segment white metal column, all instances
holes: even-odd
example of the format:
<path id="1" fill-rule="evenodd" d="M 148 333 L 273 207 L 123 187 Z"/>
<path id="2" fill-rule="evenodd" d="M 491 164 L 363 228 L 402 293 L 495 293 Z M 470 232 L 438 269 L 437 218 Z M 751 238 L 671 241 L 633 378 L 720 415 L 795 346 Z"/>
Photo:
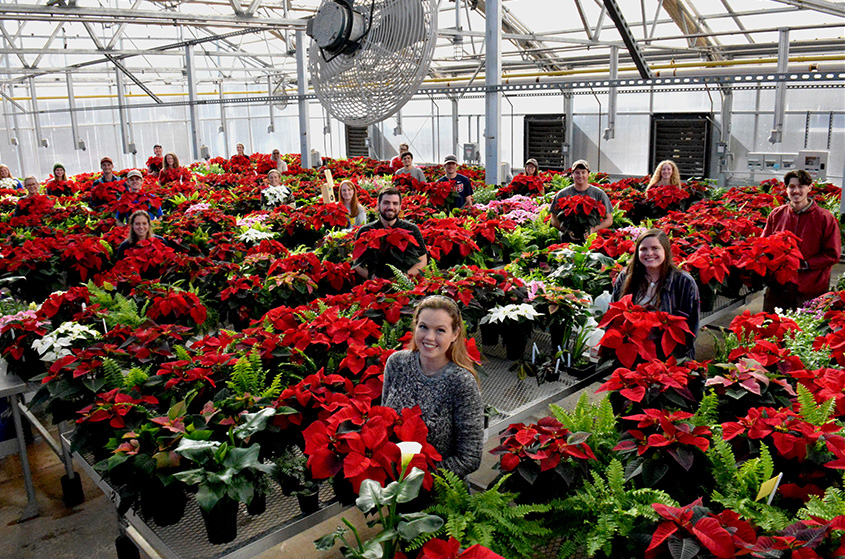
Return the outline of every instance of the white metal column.
<path id="1" fill-rule="evenodd" d="M 118 101 L 118 109 L 123 154 L 133 154 L 137 151 L 134 144 L 131 140 L 131 126 L 126 105 L 125 93 L 123 79 L 123 73 L 118 69 L 115 70 L 117 95 Z"/>
<path id="2" fill-rule="evenodd" d="M 80 139 L 79 134 L 78 124 L 76 111 L 75 98 L 72 81 L 72 75 L 70 71 L 66 72 L 66 77 L 68 96 L 69 113 L 71 122 L 71 126 L 74 149 L 86 151 L 85 141 Z"/>
<path id="3" fill-rule="evenodd" d="M 38 107 L 36 91 L 34 79 L 31 75 L 28 79 L 31 99 L 31 107 L 33 112 L 32 117 L 35 133 L 37 146 L 38 145 L 45 148 L 48 147 L 48 143 L 47 139 L 43 137 L 40 121 L 40 117 L 38 113 Z"/>
<path id="4" fill-rule="evenodd" d="M 191 127 L 191 137 L 190 141 L 191 145 L 193 162 L 200 160 L 200 145 L 199 122 L 196 104 L 197 99 L 196 88 L 194 81 L 194 56 L 192 44 L 185 46 L 185 56 L 186 78 L 188 88 L 190 121 Z"/>
<path id="5" fill-rule="evenodd" d="M 485 83 L 488 89 L 485 95 L 485 160 L 486 184 L 498 185 L 500 181 L 500 147 L 499 143 L 501 126 L 501 91 L 491 88 L 499 87 L 501 79 L 501 59 L 502 13 L 501 0 L 489 0 L 486 5 L 486 19 L 485 48 L 486 52 Z"/>
<path id="6" fill-rule="evenodd" d="M 296 34 L 296 53 L 297 75 L 298 107 L 299 119 L 300 141 L 301 163 L 302 168 L 311 168 L 310 146 L 309 123 L 309 112 L 308 103 L 305 97 L 307 90 L 307 77 L 306 73 L 307 65 L 307 52 L 305 34 L 303 29 L 297 29 Z"/>
<path id="7" fill-rule="evenodd" d="M 717 153 L 719 160 L 718 185 L 722 188 L 727 188 L 727 174 L 728 164 L 732 157 L 731 150 L 732 111 L 733 101 L 733 93 L 730 85 L 726 85 L 721 88 L 722 98 L 720 140 L 717 144 Z"/>
<path id="8" fill-rule="evenodd" d="M 450 99 L 452 107 L 452 153 L 457 156 L 460 152 L 459 141 L 459 105 L 458 98 L 453 96 Z"/>
<path id="9" fill-rule="evenodd" d="M 776 90 L 773 127 L 768 141 L 773 144 L 782 142 L 782 138 L 785 114 L 786 82 L 779 81 L 776 86 Z M 779 28 L 779 37 L 777 73 L 785 73 L 788 69 L 789 45 L 789 28 Z"/>
<path id="10" fill-rule="evenodd" d="M 615 125 L 617 110 L 617 96 L 618 92 L 616 86 L 610 86 L 608 94 L 608 125 L 602 134 L 605 140 L 615 139 Z M 609 71 L 611 80 L 618 80 L 618 74 L 619 46 L 610 46 L 610 60 Z"/>

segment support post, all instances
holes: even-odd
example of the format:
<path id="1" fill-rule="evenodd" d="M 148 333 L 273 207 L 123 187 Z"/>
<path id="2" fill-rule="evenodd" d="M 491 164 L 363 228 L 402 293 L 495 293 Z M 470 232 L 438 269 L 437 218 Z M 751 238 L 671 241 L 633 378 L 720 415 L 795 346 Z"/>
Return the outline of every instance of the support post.
<path id="1" fill-rule="evenodd" d="M 452 107 L 452 153 L 457 156 L 460 152 L 459 141 L 459 107 L 458 98 L 454 97 L 450 99 Z"/>
<path id="2" fill-rule="evenodd" d="M 123 154 L 132 154 L 136 153 L 135 144 L 131 142 L 131 125 L 128 116 L 128 112 L 124 105 L 126 104 L 123 77 L 123 73 L 119 70 L 115 70 L 116 82 L 116 87 L 119 107 L 118 107 Z"/>
<path id="3" fill-rule="evenodd" d="M 274 113 L 273 106 L 273 101 L 269 98 L 272 97 L 273 91 L 272 77 L 268 76 L 267 80 L 268 86 L 268 97 L 269 119 L 269 125 L 267 129 L 269 135 L 275 131 Z"/>
<path id="4" fill-rule="evenodd" d="M 194 77 L 194 54 L 192 45 L 186 45 L 185 50 L 185 58 L 186 74 L 189 98 L 189 104 L 188 109 L 190 114 L 191 132 L 191 145 L 193 162 L 200 160 L 200 148 L 199 121 L 197 113 L 196 104 L 197 98 Z"/>
<path id="5" fill-rule="evenodd" d="M 486 184 L 499 185 L 500 181 L 500 147 L 499 143 L 501 124 L 501 92 L 497 88 L 500 84 L 501 76 L 502 0 L 489 0 L 486 5 L 486 14 L 485 47 L 486 53 L 485 84 L 487 88 L 485 95 L 485 162 Z"/>
<path id="6" fill-rule="evenodd" d="M 219 108 L 220 106 L 220 124 L 218 130 L 223 133 L 224 148 L 223 149 L 224 157 L 229 153 L 233 146 L 229 145 L 228 129 L 225 111 L 225 105 L 223 102 L 224 96 L 223 85 L 223 81 L 221 80 L 218 85 L 218 97 L 220 101 Z"/>
<path id="7" fill-rule="evenodd" d="M 721 129 L 720 140 L 717 146 L 717 152 L 719 160 L 718 183 L 720 188 L 727 188 L 727 167 L 731 158 L 731 147 L 732 113 L 733 97 L 731 85 L 727 84 L 721 88 L 722 98 L 721 121 Z"/>
<path id="8" fill-rule="evenodd" d="M 615 121 L 617 110 L 617 87 L 612 85 L 609 89 L 608 112 L 608 126 L 605 128 L 603 136 L 605 140 L 609 140 L 615 138 Z M 618 80 L 618 70 L 619 50 L 618 46 L 614 45 L 610 47 L 610 80 Z"/>
<path id="9" fill-rule="evenodd" d="M 564 168 L 568 168 L 571 164 L 573 160 L 572 155 L 574 137 L 573 106 L 573 96 L 571 92 L 567 92 L 563 94 L 564 96 L 564 110 L 565 116 L 564 125 L 565 129 L 564 144 L 562 147 Z"/>
<path id="10" fill-rule="evenodd" d="M 296 34 L 296 55 L 298 104 L 300 139 L 301 165 L 304 168 L 311 168 L 311 153 L 309 129 L 309 112 L 308 103 L 305 97 L 307 92 L 307 77 L 306 73 L 307 65 L 307 52 L 305 34 L 304 29 L 297 29 Z"/>
<path id="11" fill-rule="evenodd" d="M 72 75 L 69 70 L 66 74 L 66 79 L 68 95 L 69 113 L 70 114 L 71 126 L 74 149 L 82 150 L 86 150 L 86 146 L 84 140 L 80 140 L 76 110 L 75 99 L 72 82 Z"/>
<path id="12" fill-rule="evenodd" d="M 43 137 L 40 121 L 40 117 L 38 113 L 38 106 L 34 79 L 31 75 L 28 79 L 31 99 L 32 119 L 33 120 L 37 144 L 44 148 L 48 147 L 48 143 L 47 139 Z"/>
<path id="13" fill-rule="evenodd" d="M 773 144 L 782 142 L 782 138 L 785 114 L 786 82 L 779 81 L 776 86 L 774 117 L 773 127 L 768 142 Z M 788 71 L 789 42 L 789 28 L 779 28 L 779 35 L 777 73 L 784 73 Z"/>

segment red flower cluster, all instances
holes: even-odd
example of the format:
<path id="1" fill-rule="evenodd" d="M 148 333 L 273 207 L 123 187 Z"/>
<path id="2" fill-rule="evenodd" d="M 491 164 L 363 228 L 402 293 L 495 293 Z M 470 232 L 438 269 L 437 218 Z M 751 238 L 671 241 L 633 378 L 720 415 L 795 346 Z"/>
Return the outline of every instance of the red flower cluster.
<path id="1" fill-rule="evenodd" d="M 595 455 L 586 442 L 589 433 L 572 433 L 554 418 L 544 417 L 536 424 L 525 425 L 521 423 L 510 425 L 501 435 L 501 444 L 489 452 L 495 455 L 501 455 L 500 465 L 503 472 L 512 472 L 524 461 L 537 461 L 540 472 L 555 469 L 562 460 L 576 459 L 581 460 L 596 460 Z"/>
<path id="2" fill-rule="evenodd" d="M 108 421 L 110 426 L 116 429 L 121 429 L 125 427 L 125 416 L 135 409 L 145 410 L 141 404 L 158 405 L 158 399 L 152 396 L 142 396 L 137 398 L 122 392 L 120 388 L 116 388 L 110 391 L 97 394 L 94 403 L 76 412 L 81 415 L 77 423 Z"/>
<path id="3" fill-rule="evenodd" d="M 789 231 L 782 231 L 767 237 L 750 238 L 745 243 L 732 247 L 734 261 L 734 265 L 741 270 L 750 272 L 781 285 L 793 284 L 797 282 L 797 273 L 802 257 L 798 244 L 799 239 L 795 234 Z"/>

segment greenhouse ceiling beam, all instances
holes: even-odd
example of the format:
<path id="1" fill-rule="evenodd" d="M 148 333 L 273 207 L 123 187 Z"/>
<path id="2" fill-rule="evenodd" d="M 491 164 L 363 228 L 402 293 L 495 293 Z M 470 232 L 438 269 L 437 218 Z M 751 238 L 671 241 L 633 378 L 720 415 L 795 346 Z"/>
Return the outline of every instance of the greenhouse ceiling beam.
<path id="1" fill-rule="evenodd" d="M 8 33 L 5 28 L 4 22 L 0 21 L 0 30 L 6 42 L 8 47 L 12 49 L 14 54 L 16 54 L 18 58 L 23 66 L 28 68 L 29 65 L 23 55 L 14 51 L 15 49 L 15 45 L 12 37 Z"/>
<path id="2" fill-rule="evenodd" d="M 635 39 L 618 5 L 615 0 L 602 0 L 611 19 L 614 23 L 640 75 L 644 79 L 651 79 L 653 75 L 644 57 L 642 52 L 639 48 Z"/>
<path id="3" fill-rule="evenodd" d="M 741 31 L 747 31 L 747 30 L 743 23 L 727 0 L 721 0 L 721 2 L 737 26 Z M 751 34 L 746 32 L 744 35 L 748 41 L 748 42 L 753 44 L 755 42 Z"/>
<path id="4" fill-rule="evenodd" d="M 162 103 L 161 99 L 157 96 L 141 81 L 131 72 L 125 67 L 114 57 L 109 54 L 105 55 L 114 66 L 131 80 L 142 90 L 158 104 Z"/>
<path id="5" fill-rule="evenodd" d="M 836 3 L 824 0 L 774 0 L 774 1 L 793 6 L 802 9 L 806 9 L 816 11 L 827 14 L 845 18 L 845 5 L 842 1 Z"/>
<path id="6" fill-rule="evenodd" d="M 189 14 L 169 11 L 138 10 L 106 8 L 73 8 L 40 6 L 28 4 L 0 4 L 0 16 L 8 20 L 33 21 L 107 23 L 114 24 L 128 23 L 133 24 L 151 24 L 197 26 L 232 27 L 238 28 L 251 27 L 260 27 L 266 29 L 304 29 L 306 24 L 305 19 L 275 18 L 246 18 L 235 15 Z"/>
<path id="7" fill-rule="evenodd" d="M 106 50 L 109 50 L 113 48 L 119 39 L 124 33 L 128 22 L 122 22 L 118 27 L 109 42 L 106 46 Z M 142 0 L 135 0 L 135 2 L 131 5 L 129 9 L 133 11 L 137 10 L 139 5 L 141 4 Z"/>
<path id="8" fill-rule="evenodd" d="M 663 5 L 664 9 L 681 31 L 691 47 L 695 47 L 706 49 L 708 56 L 711 60 L 722 60 L 722 55 L 714 51 L 716 46 L 710 39 L 714 34 L 704 32 L 702 28 L 696 20 L 691 16 L 689 12 L 680 0 L 664 0 Z"/>
<path id="9" fill-rule="evenodd" d="M 56 25 L 56 26 L 50 36 L 45 43 L 43 48 L 46 52 L 50 47 L 50 46 L 57 36 L 59 32 L 63 27 L 61 23 Z M 32 67 L 37 67 L 42 59 L 45 53 L 43 53 L 38 55 L 32 64 Z M 51 52 L 55 52 L 54 48 Z"/>

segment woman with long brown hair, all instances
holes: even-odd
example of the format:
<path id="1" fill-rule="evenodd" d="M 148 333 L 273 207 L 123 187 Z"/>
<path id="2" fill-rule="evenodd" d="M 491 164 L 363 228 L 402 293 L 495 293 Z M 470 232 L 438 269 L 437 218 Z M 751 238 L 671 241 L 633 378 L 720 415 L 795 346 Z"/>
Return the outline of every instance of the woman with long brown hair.
<path id="1" fill-rule="evenodd" d="M 458 307 L 454 300 L 443 296 L 435 295 L 424 298 L 417 306 L 413 318 L 413 337 L 407 350 L 398 351 L 388 358 L 385 368 L 382 404 L 397 410 L 419 406 L 428 431 L 428 440 L 442 456 L 440 466 L 463 478 L 477 469 L 481 463 L 483 440 L 483 407 L 478 379 L 465 345 L 466 337 L 465 327 Z"/>
<path id="2" fill-rule="evenodd" d="M 627 268 L 618 276 L 614 285 L 613 302 L 618 301 L 626 295 L 631 295 L 634 304 L 685 318 L 692 334 L 683 347 L 676 351 L 682 356 L 694 357 L 694 341 L 698 331 L 700 299 L 698 289 L 693 278 L 674 264 L 670 241 L 666 233 L 658 229 L 650 229 L 641 234 L 635 244 L 634 256 L 629 263 Z"/>
<path id="3" fill-rule="evenodd" d="M 338 201 L 343 204 L 349 214 L 349 224 L 347 228 L 363 225 L 367 222 L 367 211 L 359 202 L 357 194 L 357 187 L 351 180 L 343 180 L 339 185 L 337 190 L 336 197 Z"/>

